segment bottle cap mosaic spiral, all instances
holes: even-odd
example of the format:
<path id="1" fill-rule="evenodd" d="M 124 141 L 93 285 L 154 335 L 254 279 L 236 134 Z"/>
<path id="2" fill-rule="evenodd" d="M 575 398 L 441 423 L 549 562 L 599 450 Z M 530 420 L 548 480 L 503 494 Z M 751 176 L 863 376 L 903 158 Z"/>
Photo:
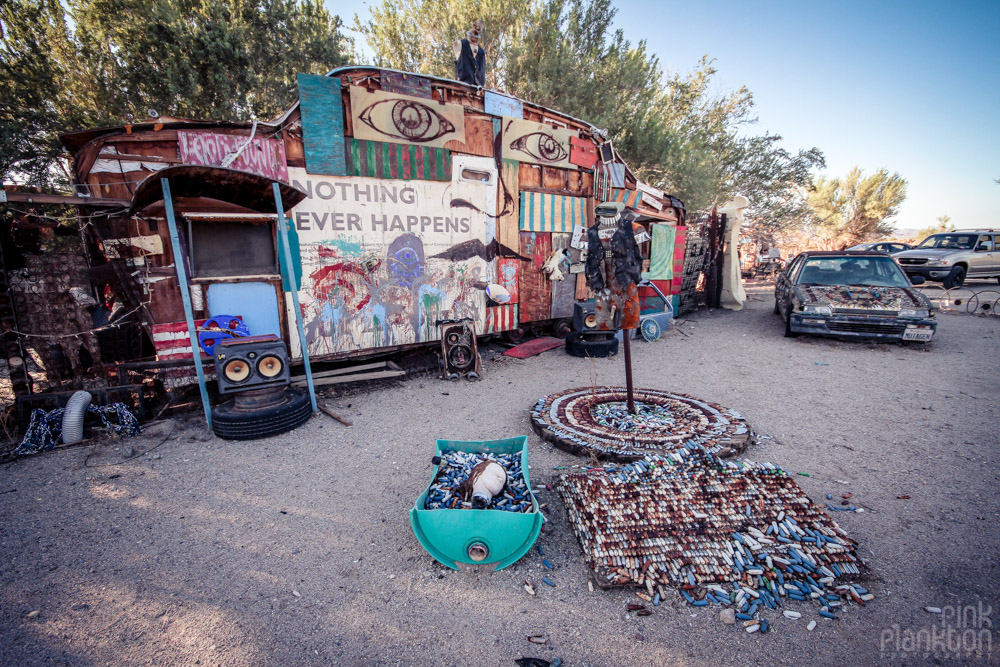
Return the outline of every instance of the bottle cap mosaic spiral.
<path id="1" fill-rule="evenodd" d="M 691 441 L 699 444 L 705 451 L 726 457 L 741 452 L 753 440 L 753 433 L 740 414 L 733 410 L 683 394 L 651 389 L 634 389 L 636 413 L 631 415 L 626 408 L 627 395 L 625 387 L 602 387 L 597 389 L 570 389 L 541 398 L 531 411 L 532 426 L 539 435 L 562 449 L 604 459 L 632 460 L 648 454 L 670 452 Z"/>

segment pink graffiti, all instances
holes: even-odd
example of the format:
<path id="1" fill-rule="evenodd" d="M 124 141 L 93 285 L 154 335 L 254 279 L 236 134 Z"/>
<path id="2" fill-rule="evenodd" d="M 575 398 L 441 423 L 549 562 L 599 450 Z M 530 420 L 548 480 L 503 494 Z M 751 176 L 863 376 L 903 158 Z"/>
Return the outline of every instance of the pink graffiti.
<path id="1" fill-rule="evenodd" d="M 228 155 L 235 152 L 247 141 L 248 137 L 207 132 L 190 132 L 178 131 L 178 136 L 181 161 L 188 164 L 211 166 L 219 166 Z M 259 175 L 284 182 L 288 181 L 287 165 L 283 142 L 273 139 L 255 137 L 232 164 L 230 168 Z"/>

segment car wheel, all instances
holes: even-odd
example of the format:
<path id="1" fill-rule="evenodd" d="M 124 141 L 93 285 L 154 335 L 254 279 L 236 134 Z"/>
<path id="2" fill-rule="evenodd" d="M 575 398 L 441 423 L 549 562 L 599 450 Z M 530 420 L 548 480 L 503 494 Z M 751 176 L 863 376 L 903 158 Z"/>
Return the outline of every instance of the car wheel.
<path id="1" fill-rule="evenodd" d="M 235 399 L 219 405 L 212 409 L 212 427 L 215 434 L 220 438 L 232 440 L 246 440 L 262 438 L 281 434 L 289 431 L 306 422 L 312 414 L 311 401 L 307 392 L 294 388 L 286 388 L 285 393 L 285 401 L 280 404 L 256 410 L 239 410 L 235 408 Z"/>
<path id="2" fill-rule="evenodd" d="M 791 338 L 798 337 L 796 333 L 792 331 L 790 324 L 790 320 L 791 310 L 788 315 L 785 319 L 785 329 L 784 336 L 787 338 Z"/>
<path id="3" fill-rule="evenodd" d="M 779 307 L 777 299 L 775 299 L 774 305 L 773 312 L 776 316 L 780 314 Z"/>
<path id="4" fill-rule="evenodd" d="M 963 285 L 966 277 L 966 270 L 960 266 L 955 266 L 943 282 L 944 289 L 950 289 L 954 287 Z"/>
<path id="5" fill-rule="evenodd" d="M 583 335 L 578 332 L 573 332 L 566 338 L 566 351 L 570 356 L 598 358 L 615 356 L 618 352 L 620 342 L 613 335 L 609 335 L 605 338 L 599 338 L 588 335 Z M 628 335 L 631 331 L 625 331 L 622 335 Z"/>

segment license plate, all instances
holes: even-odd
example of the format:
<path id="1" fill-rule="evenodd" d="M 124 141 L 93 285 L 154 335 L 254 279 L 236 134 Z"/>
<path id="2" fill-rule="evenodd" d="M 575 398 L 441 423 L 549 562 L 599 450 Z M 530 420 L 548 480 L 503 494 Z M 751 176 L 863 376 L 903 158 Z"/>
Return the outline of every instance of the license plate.
<path id="1" fill-rule="evenodd" d="M 934 332 L 930 331 L 916 330 L 905 330 L 903 336 L 902 340 L 911 341 L 930 341 Z"/>

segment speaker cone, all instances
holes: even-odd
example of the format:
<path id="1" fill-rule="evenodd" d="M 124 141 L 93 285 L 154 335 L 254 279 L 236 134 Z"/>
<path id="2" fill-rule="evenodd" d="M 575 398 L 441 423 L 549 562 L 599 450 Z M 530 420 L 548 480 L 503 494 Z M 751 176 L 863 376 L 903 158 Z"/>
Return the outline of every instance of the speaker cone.
<path id="1" fill-rule="evenodd" d="M 471 347 L 464 345 L 458 345 L 451 348 L 448 353 L 448 359 L 451 366 L 458 370 L 463 370 L 472 365 L 476 359 Z"/>
<path id="2" fill-rule="evenodd" d="M 266 355 L 259 360 L 257 364 L 258 373 L 265 378 L 272 378 L 277 376 L 283 371 L 283 362 L 279 357 L 272 355 Z"/>
<path id="3" fill-rule="evenodd" d="M 595 313 L 588 313 L 584 319 L 584 323 L 586 328 L 595 328 L 597 325 L 597 317 Z"/>
<path id="4" fill-rule="evenodd" d="M 250 375 L 251 371 L 251 366 L 241 359 L 234 359 L 224 364 L 223 371 L 226 379 L 232 382 L 236 383 L 245 381 Z"/>

